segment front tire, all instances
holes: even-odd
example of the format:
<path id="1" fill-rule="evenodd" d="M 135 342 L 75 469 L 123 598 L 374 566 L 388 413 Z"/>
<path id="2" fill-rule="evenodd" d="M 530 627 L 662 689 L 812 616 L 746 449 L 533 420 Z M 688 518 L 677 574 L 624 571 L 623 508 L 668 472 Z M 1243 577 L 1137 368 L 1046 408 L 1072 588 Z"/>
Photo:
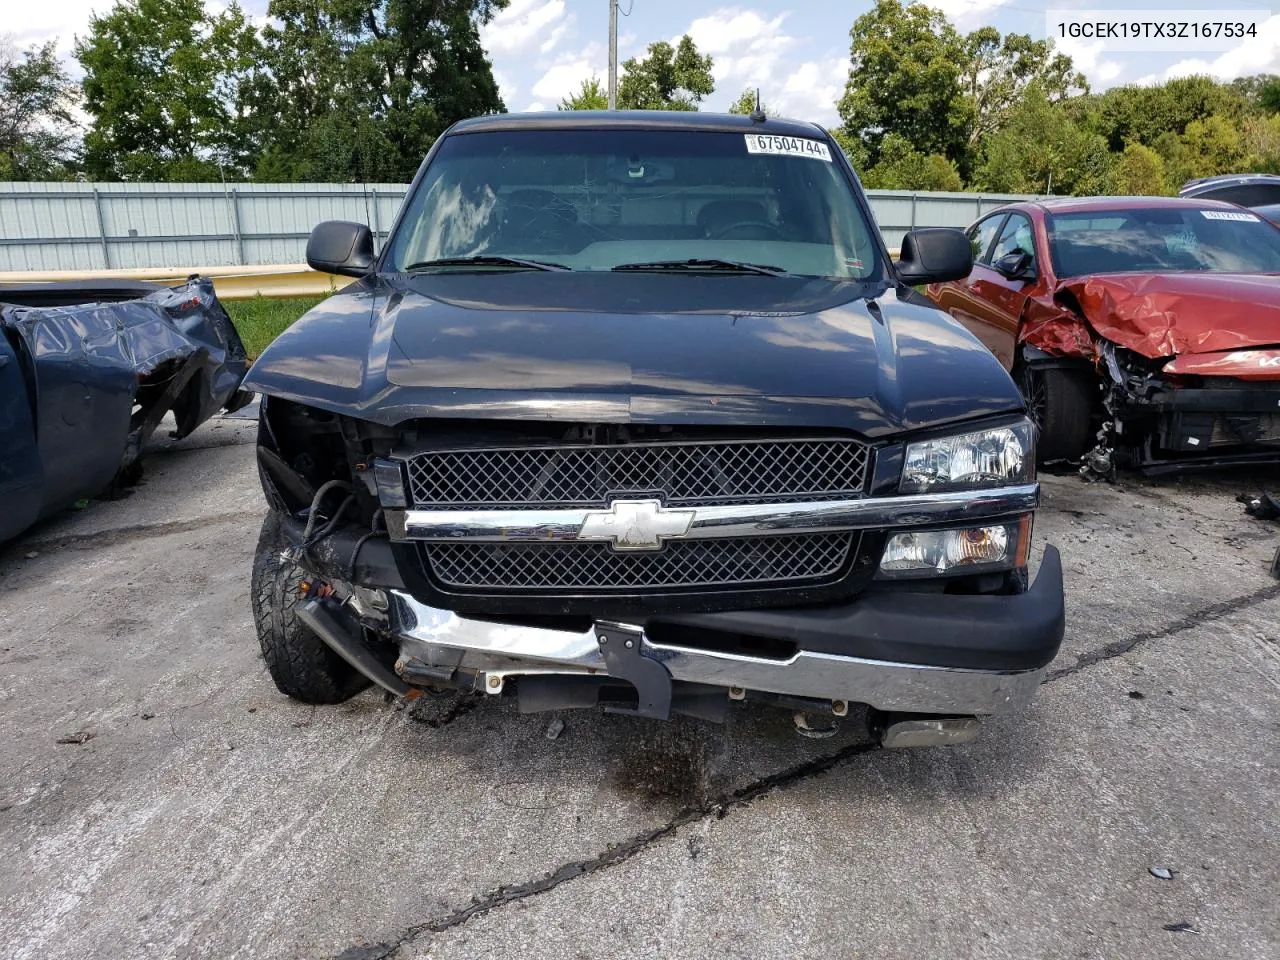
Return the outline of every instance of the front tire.
<path id="1" fill-rule="evenodd" d="M 285 534 L 278 513 L 272 509 L 264 521 L 254 561 L 251 585 L 251 603 L 259 641 L 268 670 L 278 689 L 291 698 L 310 704 L 333 704 L 346 701 L 370 685 L 370 681 L 335 653 L 297 617 L 297 608 L 303 600 L 300 584 L 307 578 L 306 569 L 285 555 L 291 544 Z"/>
<path id="2" fill-rule="evenodd" d="M 1018 385 L 1027 403 L 1030 416 L 1039 428 L 1038 461 L 1042 464 L 1063 460 L 1078 461 L 1091 447 L 1094 437 L 1094 413 L 1097 390 L 1095 378 L 1083 371 L 1054 366 L 1042 367 L 1024 365 L 1018 372 Z"/>

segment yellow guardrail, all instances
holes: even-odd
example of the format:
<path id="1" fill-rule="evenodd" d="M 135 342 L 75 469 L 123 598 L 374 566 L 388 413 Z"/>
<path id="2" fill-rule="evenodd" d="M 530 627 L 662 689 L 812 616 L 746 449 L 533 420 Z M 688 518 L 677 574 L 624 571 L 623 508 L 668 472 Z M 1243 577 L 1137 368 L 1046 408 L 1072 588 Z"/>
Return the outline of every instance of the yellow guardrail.
<path id="1" fill-rule="evenodd" d="M 218 298 L 227 301 L 250 299 L 260 296 L 275 299 L 328 295 L 352 281 L 348 278 L 316 271 L 304 264 L 283 265 L 124 269 L 72 271 L 10 272 L 0 271 L 0 293 L 5 285 L 108 279 L 148 281 L 166 285 L 176 285 L 194 274 L 212 278 Z M 895 248 L 889 252 L 896 259 L 898 252 Z"/>
<path id="2" fill-rule="evenodd" d="M 110 279 L 146 281 L 175 286 L 194 274 L 212 278 L 218 298 L 226 301 L 249 299 L 259 296 L 270 298 L 287 298 L 325 295 L 351 282 L 348 278 L 315 271 L 304 264 L 258 266 L 227 266 L 68 271 L 0 272 L 0 292 L 5 285 Z"/>

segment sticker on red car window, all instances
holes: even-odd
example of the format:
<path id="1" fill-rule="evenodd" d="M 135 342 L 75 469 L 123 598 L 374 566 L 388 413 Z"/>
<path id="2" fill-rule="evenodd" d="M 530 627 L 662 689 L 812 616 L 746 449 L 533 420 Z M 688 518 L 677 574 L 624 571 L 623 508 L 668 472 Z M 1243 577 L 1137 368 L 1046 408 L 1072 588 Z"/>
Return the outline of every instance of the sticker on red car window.
<path id="1" fill-rule="evenodd" d="M 748 153 L 805 157 L 832 162 L 831 154 L 827 145 L 823 142 L 806 138 L 766 134 L 746 134 L 744 137 Z"/>
<path id="2" fill-rule="evenodd" d="M 1253 214 L 1245 212 L 1223 211 L 1212 211 L 1206 210 L 1201 212 L 1206 219 L 1227 221 L 1250 222 L 1259 222 L 1259 217 Z"/>

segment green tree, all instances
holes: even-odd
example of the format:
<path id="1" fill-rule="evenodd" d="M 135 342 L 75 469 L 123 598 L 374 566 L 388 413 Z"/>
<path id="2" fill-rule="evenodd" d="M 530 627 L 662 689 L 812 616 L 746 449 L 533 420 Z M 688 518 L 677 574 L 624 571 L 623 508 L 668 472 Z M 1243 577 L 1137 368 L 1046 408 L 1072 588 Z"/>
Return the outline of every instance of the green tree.
<path id="1" fill-rule="evenodd" d="M 961 177 L 954 164 L 945 157 L 938 154 L 926 155 L 914 150 L 906 140 L 896 134 L 891 133 L 882 138 L 879 162 L 863 176 L 864 186 L 871 189 L 938 191 L 958 191 L 962 189 Z"/>
<path id="2" fill-rule="evenodd" d="M 1259 74 L 1250 76 L 1237 78 L 1228 83 L 1229 88 L 1243 99 L 1249 112 L 1275 112 L 1280 109 L 1280 76 L 1273 74 Z"/>
<path id="3" fill-rule="evenodd" d="M 1054 51 L 1051 40 L 1034 40 L 1026 34 L 1008 34 L 1002 37 L 996 28 L 984 27 L 966 35 L 964 68 L 961 80 L 963 90 L 969 100 L 972 119 L 968 140 L 969 147 L 975 148 L 987 137 L 1002 128 L 1028 88 L 1035 84 L 1051 103 L 1087 91 L 1086 79 L 1074 68 L 1070 58 Z"/>
<path id="4" fill-rule="evenodd" d="M 1246 143 L 1239 129 L 1232 120 L 1217 114 L 1188 123 L 1181 137 L 1171 131 L 1157 139 L 1154 148 L 1161 156 L 1166 168 L 1166 182 L 1172 192 L 1190 179 L 1240 171 L 1247 156 Z"/>
<path id="5" fill-rule="evenodd" d="M 1270 113 L 1280 112 L 1280 77 L 1268 76 L 1257 91 L 1257 102 L 1262 109 Z"/>
<path id="6" fill-rule="evenodd" d="M 199 0 L 119 0 L 106 16 L 91 16 L 88 36 L 76 42 L 75 55 L 84 69 L 84 108 L 93 119 L 85 140 L 85 169 L 93 178 L 136 180 L 216 180 L 221 176 L 238 179 L 247 172 L 245 117 L 240 113 L 241 89 L 261 59 L 256 32 L 235 3 L 212 15 Z"/>
<path id="7" fill-rule="evenodd" d="M 1079 127 L 1061 103 L 1051 103 L 1039 86 L 1032 86 L 1012 113 L 1005 128 L 985 141 L 983 158 L 974 175 L 974 186 L 985 191 L 1042 194 L 1048 193 L 1084 195 L 1109 193 L 1112 187 L 1112 160 L 1105 141 L 1100 135 Z"/>
<path id="8" fill-rule="evenodd" d="M 861 175 L 869 167 L 867 147 L 861 139 L 850 135 L 847 131 L 841 128 L 836 128 L 829 132 L 845 154 L 850 164 Z"/>
<path id="9" fill-rule="evenodd" d="M 699 54 L 692 38 L 685 35 L 676 48 L 665 42 L 649 44 L 647 56 L 642 59 L 630 58 L 622 64 L 622 75 L 618 89 L 618 106 L 625 109 L 673 110 L 696 111 L 703 99 L 714 92 L 714 81 L 711 74 L 712 57 Z"/>
<path id="10" fill-rule="evenodd" d="M 1182 135 L 1190 123 L 1216 114 L 1237 121 L 1248 111 L 1247 101 L 1238 89 L 1202 75 L 1173 79 L 1157 87 L 1129 86 L 1112 88 L 1097 98 L 1080 98 L 1074 109 L 1078 120 L 1107 139 L 1110 150 L 1120 153 L 1130 141 L 1154 147 L 1157 139 L 1167 134 Z"/>
<path id="11" fill-rule="evenodd" d="M 67 178 L 75 161 L 77 125 L 72 112 L 78 98 L 78 85 L 71 81 L 55 54 L 55 45 L 51 42 L 41 46 L 33 46 L 19 53 L 7 44 L 0 43 L 0 180 L 50 180 Z"/>
<path id="12" fill-rule="evenodd" d="M 1158 196 L 1166 193 L 1164 162 L 1160 155 L 1150 148 L 1138 143 L 1131 143 L 1125 149 L 1117 162 L 1114 177 L 1116 193 L 1128 196 Z"/>
<path id="13" fill-rule="evenodd" d="M 961 78 L 968 52 L 964 40 L 940 11 L 915 3 L 905 6 L 898 0 L 878 0 L 872 10 L 856 19 L 851 31 L 851 68 L 844 95 L 836 105 L 847 135 L 865 141 L 871 161 L 878 161 L 883 139 L 889 131 L 901 136 L 917 153 L 943 155 L 954 162 L 964 158 L 972 119 L 972 105 L 962 89 Z"/>
<path id="14" fill-rule="evenodd" d="M 343 181 L 410 180 L 433 141 L 452 123 L 467 117 L 506 110 L 478 32 L 509 0 L 271 0 L 263 36 L 267 74 L 258 78 L 249 98 L 260 155 L 255 175 L 262 180 Z"/>
<path id="15" fill-rule="evenodd" d="M 729 114 L 748 115 L 755 111 L 757 100 L 757 92 L 755 88 L 745 89 L 739 97 L 728 109 Z M 761 99 L 760 106 L 766 116 L 773 117 L 778 115 L 770 105 Z"/>
<path id="16" fill-rule="evenodd" d="M 1242 131 L 1243 147 L 1249 156 L 1244 165 L 1250 170 L 1261 172 L 1280 172 L 1280 113 L 1250 118 L 1246 123 Z"/>
<path id="17" fill-rule="evenodd" d="M 581 110 L 606 110 L 608 106 L 608 97 L 607 90 L 598 77 L 593 76 L 582 81 L 578 92 L 562 99 L 558 109 L 562 111 Z"/>

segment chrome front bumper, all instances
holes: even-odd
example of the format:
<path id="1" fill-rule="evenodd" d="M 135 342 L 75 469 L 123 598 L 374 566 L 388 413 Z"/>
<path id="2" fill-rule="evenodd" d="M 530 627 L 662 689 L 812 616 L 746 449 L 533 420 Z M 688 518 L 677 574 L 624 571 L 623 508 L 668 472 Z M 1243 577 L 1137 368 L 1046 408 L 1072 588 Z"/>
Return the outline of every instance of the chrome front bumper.
<path id="1" fill-rule="evenodd" d="M 444 676 L 454 670 L 476 674 L 478 686 L 490 694 L 502 693 L 507 677 L 554 674 L 603 677 L 611 674 L 601 647 L 601 634 L 638 637 L 638 654 L 662 666 L 671 680 L 725 687 L 727 696 L 740 697 L 748 690 L 837 702 L 860 703 L 888 712 L 973 715 L 993 715 L 1018 708 L 1030 701 L 1046 669 L 1008 672 L 951 668 L 871 660 L 802 650 L 784 661 L 655 643 L 635 627 L 602 622 L 583 632 L 528 627 L 463 618 L 452 612 L 426 606 L 402 591 L 389 591 L 392 632 L 399 638 L 402 664 L 413 659 Z"/>

